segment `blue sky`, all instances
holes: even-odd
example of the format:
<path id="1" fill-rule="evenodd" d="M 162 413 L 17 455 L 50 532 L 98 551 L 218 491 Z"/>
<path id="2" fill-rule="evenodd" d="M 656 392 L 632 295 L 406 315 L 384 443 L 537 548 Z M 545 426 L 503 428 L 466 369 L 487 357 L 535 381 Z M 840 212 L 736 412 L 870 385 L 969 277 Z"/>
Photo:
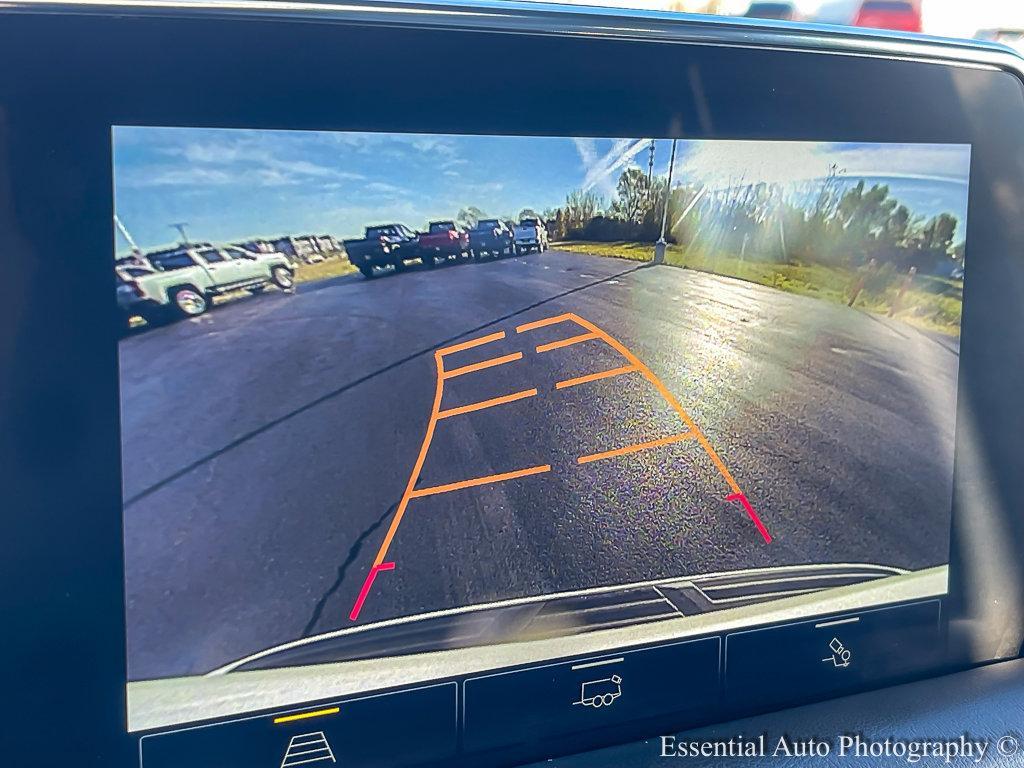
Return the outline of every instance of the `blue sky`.
<path id="1" fill-rule="evenodd" d="M 593 139 L 461 136 L 218 129 L 118 127 L 114 130 L 115 207 L 123 223 L 143 249 L 174 241 L 173 222 L 188 222 L 189 236 L 198 240 L 229 241 L 252 237 L 325 232 L 341 237 L 360 237 L 364 225 L 397 221 L 419 229 L 432 219 L 453 218 L 460 208 L 473 204 L 493 216 L 516 215 L 524 206 L 540 210 L 559 205 L 573 188 L 591 188 L 610 201 L 621 169 L 635 164 L 646 168 L 648 139 Z M 970 148 L 961 145 L 839 144 L 807 142 L 679 141 L 675 180 L 722 187 L 767 181 L 798 189 L 819 180 L 833 162 L 845 170 L 846 178 L 888 182 L 894 195 L 923 217 L 947 210 L 965 220 Z M 667 173 L 671 141 L 657 140 L 655 174 Z"/>

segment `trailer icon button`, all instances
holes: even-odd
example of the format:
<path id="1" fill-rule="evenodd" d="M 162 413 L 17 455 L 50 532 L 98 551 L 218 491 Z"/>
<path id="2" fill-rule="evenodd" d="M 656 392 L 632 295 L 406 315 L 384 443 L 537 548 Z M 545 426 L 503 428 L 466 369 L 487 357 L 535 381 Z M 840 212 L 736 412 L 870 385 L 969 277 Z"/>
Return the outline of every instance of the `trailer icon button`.
<path id="1" fill-rule="evenodd" d="M 580 705 L 597 708 L 604 706 L 611 706 L 622 694 L 621 684 L 623 678 L 617 674 L 608 677 L 581 683 L 579 700 L 573 702 L 573 705 Z"/>
<path id="2" fill-rule="evenodd" d="M 561 660 L 529 667 L 498 671 L 467 678 L 463 683 L 463 748 L 468 752 L 508 748 L 515 759 L 525 763 L 535 742 L 542 739 L 556 739 L 672 715 L 673 721 L 681 727 L 707 716 L 707 712 L 717 706 L 719 693 L 720 637 L 705 637 L 638 649 L 623 650 L 616 655 L 594 656 Z M 524 732 L 532 736 L 530 743 L 523 741 Z"/>

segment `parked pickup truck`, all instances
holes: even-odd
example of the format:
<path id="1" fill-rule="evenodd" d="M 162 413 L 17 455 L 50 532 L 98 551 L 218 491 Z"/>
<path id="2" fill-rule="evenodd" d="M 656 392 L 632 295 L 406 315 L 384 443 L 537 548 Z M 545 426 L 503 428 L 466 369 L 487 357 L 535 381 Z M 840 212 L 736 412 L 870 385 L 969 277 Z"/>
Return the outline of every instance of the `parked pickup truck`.
<path id="1" fill-rule="evenodd" d="M 451 257 L 470 258 L 470 239 L 468 233 L 459 227 L 452 221 L 436 221 L 429 223 L 427 232 L 420 235 L 418 244 L 420 257 L 425 266 L 431 267 L 437 264 L 439 258 L 442 262 Z"/>
<path id="2" fill-rule="evenodd" d="M 548 239 L 546 227 L 541 220 L 534 218 L 524 218 L 515 226 L 514 237 L 517 253 L 524 253 L 533 250 L 543 253 L 548 247 Z"/>
<path id="3" fill-rule="evenodd" d="M 364 277 L 369 278 L 373 277 L 375 267 L 393 266 L 397 272 L 404 268 L 406 260 L 418 258 L 420 254 L 418 246 L 420 235 L 402 224 L 386 224 L 367 227 L 363 239 L 344 240 L 343 244 L 350 262 L 357 267 Z"/>
<path id="4" fill-rule="evenodd" d="M 161 320 L 167 316 L 190 317 L 201 315 L 210 308 L 214 296 L 237 289 L 248 289 L 257 293 L 272 284 L 287 291 L 295 286 L 293 268 L 285 255 L 278 253 L 255 253 L 233 246 L 218 247 L 207 243 L 193 243 L 148 253 L 145 258 L 153 267 L 153 271 L 139 270 L 129 274 L 119 271 L 119 298 L 124 292 L 123 311 L 137 313 L 149 322 Z"/>
<path id="5" fill-rule="evenodd" d="M 474 258 L 478 261 L 488 256 L 499 257 L 513 254 L 515 247 L 513 230 L 504 222 L 498 219 L 482 219 L 469 233 L 469 242 Z"/>

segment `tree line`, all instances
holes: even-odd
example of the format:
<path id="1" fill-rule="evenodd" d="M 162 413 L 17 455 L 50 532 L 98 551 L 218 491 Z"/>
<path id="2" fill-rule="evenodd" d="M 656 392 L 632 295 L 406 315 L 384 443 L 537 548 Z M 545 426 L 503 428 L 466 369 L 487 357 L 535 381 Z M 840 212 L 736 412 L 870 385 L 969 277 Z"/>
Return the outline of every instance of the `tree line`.
<path id="1" fill-rule="evenodd" d="M 666 196 L 667 180 L 634 167 L 621 172 L 612 201 L 605 201 L 595 191 L 575 190 L 569 193 L 563 205 L 543 212 L 552 239 L 564 240 L 653 242 L 660 236 L 666 198 L 668 206 L 665 235 L 668 241 L 707 253 L 724 253 L 751 259 L 855 268 L 874 263 L 889 271 L 904 271 L 913 268 L 924 273 L 948 273 L 963 262 L 963 245 L 958 218 L 947 211 L 926 219 L 894 197 L 888 185 L 847 178 L 843 170 L 833 165 L 823 179 L 798 190 L 771 183 L 735 184 L 713 189 L 689 182 L 675 187 Z"/>
<path id="2" fill-rule="evenodd" d="M 468 206 L 459 210 L 455 220 L 456 224 L 468 229 L 474 229 L 480 220 L 498 219 L 510 225 L 528 218 L 542 219 L 543 217 L 533 209 L 528 207 L 520 210 L 517 216 L 508 215 L 496 216 L 491 216 L 481 209 L 475 206 Z"/>

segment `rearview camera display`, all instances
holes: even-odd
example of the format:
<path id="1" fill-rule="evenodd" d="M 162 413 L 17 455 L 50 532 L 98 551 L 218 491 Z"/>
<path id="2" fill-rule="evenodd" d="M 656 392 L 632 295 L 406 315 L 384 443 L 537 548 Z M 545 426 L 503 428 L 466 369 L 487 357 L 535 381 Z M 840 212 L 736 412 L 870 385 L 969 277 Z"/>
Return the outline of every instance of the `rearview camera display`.
<path id="1" fill-rule="evenodd" d="M 113 132 L 116 251 L 113 266 L 123 334 L 120 347 L 129 723 L 131 730 L 156 728 L 572 655 L 946 593 L 970 148 L 960 145 L 489 136 L 119 127 Z"/>

